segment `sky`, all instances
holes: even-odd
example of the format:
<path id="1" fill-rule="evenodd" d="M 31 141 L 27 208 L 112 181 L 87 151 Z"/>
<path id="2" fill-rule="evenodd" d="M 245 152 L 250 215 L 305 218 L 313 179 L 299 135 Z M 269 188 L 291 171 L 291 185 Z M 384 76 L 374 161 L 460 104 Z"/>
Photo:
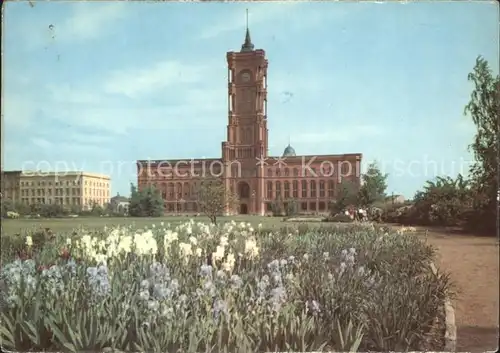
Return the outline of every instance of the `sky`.
<path id="1" fill-rule="evenodd" d="M 473 157 L 466 149 L 476 131 L 471 119 L 463 113 L 473 87 L 466 79 L 479 54 L 488 60 L 497 75 L 499 61 L 499 15 L 497 2 L 478 1 L 389 3 L 361 2 L 172 3 L 164 2 L 8 2 L 3 5 L 2 67 L 3 165 L 5 170 L 81 170 L 112 175 L 112 194 L 128 195 L 130 182 L 137 182 L 135 160 L 214 157 L 221 157 L 221 141 L 226 140 L 227 110 L 227 74 L 226 51 L 239 51 L 244 39 L 247 7 L 252 40 L 256 48 L 264 49 L 268 58 L 268 122 L 270 155 L 281 155 L 289 141 L 299 155 L 363 153 L 363 166 L 375 160 L 388 177 L 388 193 L 401 194 L 409 198 L 428 180 L 438 175 L 456 176 L 458 172 L 466 173 Z"/>

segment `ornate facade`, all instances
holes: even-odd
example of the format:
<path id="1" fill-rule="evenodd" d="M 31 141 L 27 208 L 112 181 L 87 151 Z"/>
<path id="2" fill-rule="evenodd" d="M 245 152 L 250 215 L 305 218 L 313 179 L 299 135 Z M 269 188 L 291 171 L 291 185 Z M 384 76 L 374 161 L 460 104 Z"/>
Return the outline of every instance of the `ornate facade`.
<path id="1" fill-rule="evenodd" d="M 28 205 L 39 204 L 57 204 L 65 206 L 77 206 L 83 209 L 89 209 L 95 204 L 105 206 L 110 200 L 111 181 L 109 176 L 100 174 L 77 171 L 57 172 L 29 171 L 2 171 L 2 195 L 4 199 L 8 199 Z"/>
<path id="2" fill-rule="evenodd" d="M 152 185 L 161 190 L 165 203 L 166 214 L 180 214 L 197 213 L 196 193 L 197 185 L 206 178 L 218 178 L 224 183 L 225 187 L 238 195 L 239 204 L 233 212 L 243 214 L 258 214 L 263 215 L 271 211 L 271 204 L 279 197 L 285 202 L 291 199 L 296 200 L 300 213 L 319 213 L 327 211 L 329 201 L 335 199 L 339 182 L 347 179 L 360 186 L 360 166 L 362 155 L 358 153 L 337 155 L 297 156 L 294 150 L 289 144 L 281 157 L 268 156 L 267 101 L 267 79 L 268 61 L 263 49 L 254 49 L 247 27 L 245 40 L 240 52 L 227 52 L 228 74 L 228 113 L 227 140 L 222 143 L 222 158 L 192 160 L 188 159 L 151 161 L 145 160 L 137 161 L 139 189 L 147 185 Z"/>

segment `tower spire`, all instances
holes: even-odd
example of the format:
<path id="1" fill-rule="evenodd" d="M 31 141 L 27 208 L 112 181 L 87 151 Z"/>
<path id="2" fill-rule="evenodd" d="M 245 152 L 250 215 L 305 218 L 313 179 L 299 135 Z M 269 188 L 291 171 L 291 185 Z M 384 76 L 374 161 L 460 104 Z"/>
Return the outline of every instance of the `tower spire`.
<path id="1" fill-rule="evenodd" d="M 241 52 L 252 51 L 253 51 L 254 47 L 253 43 L 251 41 L 250 33 L 248 23 L 248 9 L 246 9 L 246 32 L 245 39 L 244 43 L 241 48 Z"/>

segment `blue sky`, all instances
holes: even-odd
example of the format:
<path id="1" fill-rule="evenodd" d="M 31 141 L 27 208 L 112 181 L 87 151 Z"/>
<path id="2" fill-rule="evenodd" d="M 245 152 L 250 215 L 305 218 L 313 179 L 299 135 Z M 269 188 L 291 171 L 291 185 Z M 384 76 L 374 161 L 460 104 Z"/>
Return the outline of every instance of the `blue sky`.
<path id="1" fill-rule="evenodd" d="M 239 50 L 244 39 L 245 8 L 249 8 L 252 39 L 256 47 L 266 50 L 269 61 L 268 125 L 271 155 L 280 155 L 290 139 L 297 154 L 363 153 L 365 164 L 376 159 L 388 176 L 389 191 L 411 197 L 426 180 L 442 174 L 454 175 L 466 169 L 471 157 L 466 148 L 474 133 L 474 125 L 462 114 L 472 88 L 467 79 L 478 55 L 486 57 L 497 74 L 499 58 L 498 3 L 477 1 L 397 3 L 342 2 L 244 3 L 215 3 L 53 2 L 7 2 L 4 6 L 2 113 L 4 117 L 4 169 L 73 169 L 112 174 L 112 193 L 128 194 L 130 181 L 136 182 L 135 161 L 141 159 L 219 157 L 221 145 L 226 136 L 227 112 L 227 84 L 226 51 Z"/>

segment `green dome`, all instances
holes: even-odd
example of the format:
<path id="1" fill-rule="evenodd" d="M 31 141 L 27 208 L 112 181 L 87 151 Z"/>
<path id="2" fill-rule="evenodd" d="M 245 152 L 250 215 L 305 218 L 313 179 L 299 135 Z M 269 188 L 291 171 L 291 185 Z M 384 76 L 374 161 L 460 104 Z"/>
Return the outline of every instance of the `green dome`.
<path id="1" fill-rule="evenodd" d="M 294 149 L 291 145 L 288 145 L 285 149 L 283 155 L 283 157 L 295 157 L 296 155 L 296 153 Z"/>

